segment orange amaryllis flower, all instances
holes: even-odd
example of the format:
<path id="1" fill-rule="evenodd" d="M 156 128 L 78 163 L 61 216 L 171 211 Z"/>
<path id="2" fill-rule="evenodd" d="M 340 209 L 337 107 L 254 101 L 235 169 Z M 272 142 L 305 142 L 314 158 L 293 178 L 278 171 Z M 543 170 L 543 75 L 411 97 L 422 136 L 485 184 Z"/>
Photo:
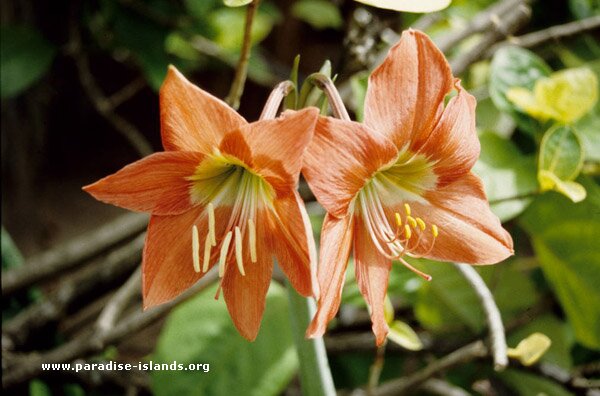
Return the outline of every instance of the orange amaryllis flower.
<path id="1" fill-rule="evenodd" d="M 272 272 L 274 256 L 299 294 L 312 296 L 311 263 L 316 255 L 310 227 L 304 206 L 296 190 L 304 152 L 312 137 L 318 114 L 317 108 L 285 113 L 280 118 L 249 123 L 223 102 L 190 83 L 171 66 L 160 93 L 161 130 L 164 152 L 156 153 L 125 167 L 116 173 L 83 188 L 99 200 L 132 210 L 151 213 L 143 256 L 143 301 L 146 308 L 171 300 L 197 281 L 212 267 L 217 265 L 224 297 L 234 323 L 245 339 L 254 340 L 259 329 Z"/>
<path id="2" fill-rule="evenodd" d="M 374 332 L 380 345 L 389 331 L 384 316 L 384 302 L 392 259 L 396 260 L 427 279 L 431 278 L 413 267 L 405 260 L 405 256 L 477 264 L 491 264 L 501 261 L 513 253 L 512 240 L 490 209 L 480 180 L 470 172 L 479 155 L 480 147 L 475 128 L 475 99 L 463 89 L 453 76 L 446 59 L 425 34 L 411 30 L 403 33 L 400 42 L 391 49 L 387 58 L 370 76 L 366 98 L 364 124 L 323 117 L 317 122 L 314 137 L 305 155 L 303 173 L 316 197 L 328 212 L 322 230 L 318 276 L 320 291 L 318 310 L 307 332 L 309 336 L 321 336 L 339 308 L 342 287 L 350 251 L 353 245 L 357 283 L 370 308 Z M 454 88 L 458 93 L 444 106 L 445 97 Z"/>

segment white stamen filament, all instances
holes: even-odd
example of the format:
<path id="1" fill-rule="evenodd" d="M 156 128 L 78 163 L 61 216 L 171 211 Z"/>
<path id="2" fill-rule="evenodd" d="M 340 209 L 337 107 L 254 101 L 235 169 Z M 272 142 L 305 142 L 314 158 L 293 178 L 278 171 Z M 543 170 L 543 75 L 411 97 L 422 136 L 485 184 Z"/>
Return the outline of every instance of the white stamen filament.
<path id="1" fill-rule="evenodd" d="M 245 276 L 245 273 L 243 263 L 242 239 L 241 235 L 240 228 L 236 226 L 235 229 L 235 253 L 237 265 L 240 272 L 242 276 Z"/>
<path id="2" fill-rule="evenodd" d="M 212 242 L 210 236 L 211 235 L 207 235 L 206 240 L 205 238 L 204 255 L 202 271 L 204 273 L 208 271 L 209 264 L 211 253 Z"/>
<path id="3" fill-rule="evenodd" d="M 223 277 L 224 276 L 226 260 L 228 253 L 229 247 L 232 237 L 232 233 L 230 230 L 226 235 L 222 243 L 220 252 L 219 265 L 219 277 Z"/>
<path id="4" fill-rule="evenodd" d="M 255 224 L 252 218 L 248 219 L 248 228 L 249 234 L 248 239 L 250 250 L 250 252 L 251 262 L 256 263 L 257 261 L 256 240 L 256 233 Z"/>
<path id="5" fill-rule="evenodd" d="M 208 217 L 209 233 L 211 244 L 212 246 L 216 246 L 216 239 L 215 222 L 215 218 L 214 207 L 212 203 L 213 202 L 209 203 L 207 207 L 208 213 Z"/>
<path id="6" fill-rule="evenodd" d="M 193 266 L 196 273 L 200 272 L 200 268 L 199 245 L 199 239 L 198 230 L 196 225 L 193 225 L 192 230 L 192 248 Z"/>

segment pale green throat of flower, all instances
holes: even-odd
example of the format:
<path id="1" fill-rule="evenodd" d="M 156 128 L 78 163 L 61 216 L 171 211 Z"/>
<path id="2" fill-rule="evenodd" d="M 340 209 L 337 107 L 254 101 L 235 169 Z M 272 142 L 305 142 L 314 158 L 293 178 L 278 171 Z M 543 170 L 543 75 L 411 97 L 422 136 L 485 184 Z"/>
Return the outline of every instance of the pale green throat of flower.
<path id="1" fill-rule="evenodd" d="M 414 154 L 403 148 L 396 159 L 376 172 L 365 184 L 355 198 L 353 209 L 361 218 L 374 245 L 381 254 L 390 259 L 399 261 L 409 269 L 426 279 L 431 280 L 430 276 L 421 272 L 404 260 L 405 255 L 418 258 L 428 254 L 432 250 L 439 233 L 438 226 L 433 224 L 429 227 L 421 217 L 413 217 L 411 207 L 408 201 L 426 203 L 424 193 L 436 186 L 437 178 L 433 170 L 434 163 L 428 160 L 424 155 Z M 399 212 L 387 213 L 384 208 L 403 207 L 403 215 Z M 413 252 L 421 249 L 426 240 L 428 244 L 424 251 L 417 255 Z"/>
<path id="2" fill-rule="evenodd" d="M 217 247 L 215 208 L 224 207 L 231 208 L 231 214 L 223 236 L 220 240 L 220 248 L 218 264 L 219 277 L 224 277 L 229 256 L 233 254 L 240 274 L 245 277 L 244 252 L 244 244 L 249 249 L 250 261 L 254 264 L 257 260 L 256 235 L 256 219 L 258 211 L 266 207 L 271 208 L 275 193 L 272 188 L 262 177 L 251 170 L 237 158 L 217 151 L 212 155 L 207 157 L 197 166 L 193 174 L 186 179 L 190 182 L 190 199 L 193 204 L 205 206 L 208 219 L 207 224 L 208 230 L 202 248 L 197 224 L 192 225 L 192 254 L 194 270 L 198 272 L 206 272 L 209 268 L 213 248 Z"/>

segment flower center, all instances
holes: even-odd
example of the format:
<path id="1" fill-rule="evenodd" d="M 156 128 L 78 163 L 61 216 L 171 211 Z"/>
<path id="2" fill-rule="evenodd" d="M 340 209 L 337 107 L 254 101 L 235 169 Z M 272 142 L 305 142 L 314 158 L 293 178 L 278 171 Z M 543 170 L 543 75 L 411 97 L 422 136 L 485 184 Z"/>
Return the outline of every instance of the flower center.
<path id="1" fill-rule="evenodd" d="M 256 220 L 259 209 L 266 207 L 271 207 L 274 197 L 274 192 L 272 188 L 262 177 L 251 170 L 241 161 L 234 157 L 217 152 L 200 163 L 197 167 L 193 175 L 187 178 L 191 182 L 190 197 L 192 203 L 206 206 L 208 219 L 207 224 L 208 230 L 204 241 L 202 267 L 200 257 L 201 249 L 198 229 L 195 223 L 192 228 L 192 255 L 195 272 L 206 272 L 209 267 L 213 249 L 220 243 L 218 265 L 220 278 L 224 276 L 229 257 L 234 256 L 237 267 L 241 275 L 245 276 L 244 253 L 244 240 L 246 243 L 251 262 L 257 262 L 256 235 Z M 231 210 L 228 222 L 222 237 L 217 240 L 216 230 L 215 207 L 224 207 Z"/>
<path id="2" fill-rule="evenodd" d="M 400 261 L 405 266 L 424 278 L 430 281 L 430 276 L 416 269 L 404 259 L 405 255 L 418 258 L 426 255 L 432 250 L 439 232 L 438 227 L 434 224 L 428 227 L 427 223 L 420 217 L 413 217 L 411 206 L 405 201 L 427 202 L 423 196 L 425 192 L 435 187 L 438 178 L 433 171 L 433 164 L 421 155 L 414 155 L 406 150 L 402 150 L 395 163 L 380 170 L 367 182 L 357 195 L 355 206 L 377 250 L 387 258 Z M 404 208 L 398 212 L 389 208 Z"/>

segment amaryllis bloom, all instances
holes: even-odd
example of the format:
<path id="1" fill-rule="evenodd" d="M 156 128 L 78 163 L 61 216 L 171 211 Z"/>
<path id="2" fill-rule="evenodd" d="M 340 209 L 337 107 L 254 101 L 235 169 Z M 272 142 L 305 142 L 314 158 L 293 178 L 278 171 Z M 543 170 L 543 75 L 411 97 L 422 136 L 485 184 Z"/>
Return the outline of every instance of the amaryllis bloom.
<path id="1" fill-rule="evenodd" d="M 255 339 L 259 329 L 275 258 L 295 289 L 304 296 L 312 295 L 311 266 L 316 254 L 307 214 L 296 189 L 304 152 L 312 137 L 318 113 L 316 108 L 284 113 L 280 118 L 249 123 L 223 102 L 190 83 L 171 66 L 160 93 L 161 136 L 165 151 L 156 153 L 125 167 L 116 173 L 83 188 L 99 200 L 132 210 L 151 213 L 143 256 L 143 298 L 145 309 L 171 300 L 195 283 L 213 266 L 218 266 L 224 298 L 233 321 L 241 334 L 249 340 Z"/>
<path id="2" fill-rule="evenodd" d="M 383 342 L 388 331 L 384 315 L 384 302 L 392 260 L 396 260 L 425 278 L 431 278 L 411 266 L 406 258 L 423 257 L 438 260 L 477 264 L 497 263 L 513 253 L 511 237 L 502 227 L 498 218 L 491 212 L 480 179 L 470 172 L 480 153 L 480 146 L 475 127 L 475 100 L 453 76 L 446 59 L 425 34 L 411 30 L 403 33 L 400 42 L 392 48 L 384 62 L 370 76 L 366 98 L 364 124 L 324 117 L 319 118 L 313 139 L 305 155 L 303 173 L 316 197 L 328 212 L 322 230 L 318 276 L 320 291 L 318 310 L 307 332 L 308 336 L 321 336 L 338 309 L 347 265 L 352 246 L 358 285 L 370 308 L 374 331 L 379 345 Z M 454 88 L 456 95 L 445 105 L 445 98 Z"/>

